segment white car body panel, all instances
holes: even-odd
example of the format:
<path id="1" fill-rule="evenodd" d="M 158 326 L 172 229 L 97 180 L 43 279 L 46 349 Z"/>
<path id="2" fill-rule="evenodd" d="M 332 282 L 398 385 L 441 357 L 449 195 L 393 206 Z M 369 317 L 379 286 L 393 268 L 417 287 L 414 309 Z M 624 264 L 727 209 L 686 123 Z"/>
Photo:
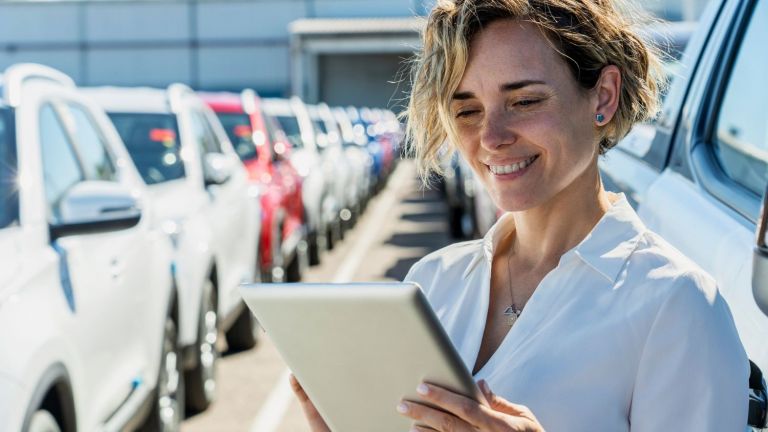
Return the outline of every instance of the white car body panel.
<path id="1" fill-rule="evenodd" d="M 648 190 L 643 203 L 639 208 L 639 214 L 650 229 L 656 232 L 693 260 L 717 280 L 719 289 L 732 311 L 737 329 L 749 357 L 763 370 L 768 370 L 768 347 L 764 342 L 764 335 L 768 334 L 768 319 L 757 306 L 751 290 L 752 264 L 752 251 L 754 240 L 754 227 L 749 227 L 742 217 L 709 196 L 697 190 L 697 186 L 680 175 L 667 169 Z"/>
<path id="2" fill-rule="evenodd" d="M 253 281 L 256 274 L 257 253 L 260 224 L 258 200 L 249 196 L 247 173 L 215 116 L 195 94 L 185 94 L 176 99 L 166 89 L 138 88 L 106 88 L 84 89 L 89 94 L 96 98 L 108 112 L 123 113 L 161 113 L 175 115 L 178 125 L 181 157 L 184 162 L 186 175 L 184 179 L 148 186 L 160 211 L 154 223 L 174 231 L 179 242 L 175 259 L 180 306 L 180 342 L 187 347 L 196 341 L 202 292 L 212 266 L 216 266 L 218 282 L 218 312 L 220 317 L 228 317 L 237 311 L 241 303 L 238 287 L 240 283 Z M 233 162 L 234 169 L 231 178 L 223 185 L 204 186 L 204 176 L 202 168 L 202 154 L 195 140 L 192 122 L 197 121 L 192 113 L 200 113 L 207 119 L 224 152 Z"/>
<path id="3" fill-rule="evenodd" d="M 19 226 L 0 228 L 0 257 L 4 263 L 0 278 L 0 351 L 13 354 L 0 356 L 0 377 L 13 376 L 17 383 L 5 388 L 5 380 L 0 378 L 0 401 L 14 401 L 9 416 L 0 416 L 0 430 L 19 430 L 34 393 L 44 373 L 54 367 L 62 367 L 69 377 L 73 393 L 78 430 L 99 430 L 113 414 L 120 413 L 123 403 L 134 386 L 154 388 L 159 368 L 163 323 L 167 314 L 172 285 L 170 272 L 171 246 L 168 237 L 149 226 L 153 206 L 144 200 L 145 188 L 114 130 L 104 115 L 74 89 L 59 84 L 34 81 L 23 85 L 21 105 L 16 109 L 16 142 L 19 178 Z M 38 124 L 40 107 L 52 99 L 83 106 L 102 133 L 115 160 L 119 184 L 132 191 L 142 206 L 142 220 L 133 228 L 95 234 L 79 234 L 62 237 L 52 244 L 49 239 Z M 74 308 L 68 300 L 62 278 L 62 267 L 68 271 Z M 142 310 L 142 320 L 136 320 L 135 310 Z M 59 251 L 66 252 L 66 267 Z"/>

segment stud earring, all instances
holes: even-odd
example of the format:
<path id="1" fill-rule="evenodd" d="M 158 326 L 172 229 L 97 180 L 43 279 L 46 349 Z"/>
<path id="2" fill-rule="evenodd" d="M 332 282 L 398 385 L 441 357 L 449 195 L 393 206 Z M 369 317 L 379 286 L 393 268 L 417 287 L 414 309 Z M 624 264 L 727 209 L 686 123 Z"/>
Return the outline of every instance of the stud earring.
<path id="1" fill-rule="evenodd" d="M 596 120 L 598 123 L 602 123 L 603 122 L 605 118 L 603 114 L 599 113 L 597 114 L 596 115 Z"/>

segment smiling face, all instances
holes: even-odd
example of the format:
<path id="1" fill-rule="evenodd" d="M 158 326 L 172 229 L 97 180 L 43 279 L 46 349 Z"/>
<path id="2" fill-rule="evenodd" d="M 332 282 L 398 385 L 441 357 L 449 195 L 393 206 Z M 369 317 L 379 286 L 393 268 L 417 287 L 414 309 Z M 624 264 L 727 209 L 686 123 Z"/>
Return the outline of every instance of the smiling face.
<path id="1" fill-rule="evenodd" d="M 599 102 L 595 91 L 581 89 L 567 65 L 535 25 L 512 20 L 498 20 L 486 26 L 472 40 L 466 69 L 450 105 L 458 140 L 457 148 L 487 189 L 498 207 L 506 211 L 521 211 L 540 206 L 564 195 L 598 187 L 597 162 L 599 134 L 595 124 L 595 115 Z"/>

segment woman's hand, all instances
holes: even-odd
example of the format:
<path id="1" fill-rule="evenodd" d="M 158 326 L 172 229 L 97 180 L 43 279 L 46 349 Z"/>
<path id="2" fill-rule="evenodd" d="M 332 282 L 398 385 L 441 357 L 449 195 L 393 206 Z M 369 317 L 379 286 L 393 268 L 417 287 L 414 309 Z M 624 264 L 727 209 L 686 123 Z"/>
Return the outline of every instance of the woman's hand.
<path id="1" fill-rule="evenodd" d="M 309 423 L 310 428 L 312 432 L 331 432 L 329 428 L 306 393 L 303 388 L 293 374 L 290 374 L 289 380 L 292 389 L 299 401 L 302 409 Z"/>
<path id="2" fill-rule="evenodd" d="M 435 430 L 443 432 L 476 431 L 533 432 L 543 432 L 544 430 L 528 407 L 511 403 L 491 392 L 486 382 L 481 379 L 479 386 L 489 404 L 486 406 L 464 396 L 431 384 L 422 383 L 417 390 L 423 400 L 437 406 L 442 410 L 435 409 L 414 401 L 401 401 L 397 408 L 400 413 L 428 427 L 414 426 L 412 431 L 424 432 Z"/>

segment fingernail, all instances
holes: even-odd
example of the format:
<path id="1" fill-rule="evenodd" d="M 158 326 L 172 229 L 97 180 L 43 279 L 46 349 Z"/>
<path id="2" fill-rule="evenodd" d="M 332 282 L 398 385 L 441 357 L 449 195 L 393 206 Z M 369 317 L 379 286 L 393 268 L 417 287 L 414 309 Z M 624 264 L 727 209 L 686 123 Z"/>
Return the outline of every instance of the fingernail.
<path id="1" fill-rule="evenodd" d="M 404 414 L 408 411 L 408 409 L 407 405 L 401 402 L 401 403 L 398 404 L 396 408 L 399 413 Z"/>
<path id="2" fill-rule="evenodd" d="M 418 385 L 416 391 L 421 395 L 426 395 L 429 393 L 429 389 L 427 385 L 423 383 L 422 383 Z"/>

